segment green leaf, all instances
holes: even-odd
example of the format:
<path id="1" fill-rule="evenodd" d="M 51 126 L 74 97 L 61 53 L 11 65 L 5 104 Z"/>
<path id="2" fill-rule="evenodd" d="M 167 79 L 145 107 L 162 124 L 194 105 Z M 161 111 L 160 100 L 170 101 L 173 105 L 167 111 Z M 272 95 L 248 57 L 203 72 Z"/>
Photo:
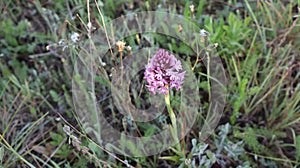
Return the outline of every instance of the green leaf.
<path id="1" fill-rule="evenodd" d="M 58 94 L 53 90 L 50 90 L 50 94 L 54 101 L 57 102 L 61 99 L 60 98 Z"/>
<path id="2" fill-rule="evenodd" d="M 191 13 L 189 6 L 192 5 L 190 3 L 186 3 L 184 11 L 184 18 L 187 19 L 190 17 Z"/>
<path id="3" fill-rule="evenodd" d="M 51 137 L 53 141 L 52 141 L 49 143 L 55 146 L 57 146 L 63 141 L 64 137 L 63 139 L 62 135 L 52 132 L 50 132 L 50 137 Z"/>
<path id="4" fill-rule="evenodd" d="M 30 112 L 33 116 L 37 116 L 37 113 L 35 108 L 34 107 L 30 107 Z"/>
<path id="5" fill-rule="evenodd" d="M 300 136 L 299 134 L 296 138 L 296 158 L 298 162 L 300 159 Z"/>
<path id="6" fill-rule="evenodd" d="M 261 89 L 260 87 L 256 86 L 249 89 L 251 90 L 248 91 L 248 95 L 253 95 L 258 93 Z"/>
<path id="7" fill-rule="evenodd" d="M 55 157 L 59 158 L 66 159 L 70 156 L 71 152 L 70 148 L 69 150 L 69 145 L 65 144 L 61 146 L 61 147 L 57 152 Z"/>
<path id="8" fill-rule="evenodd" d="M 204 5 L 206 2 L 206 0 L 200 0 L 198 7 L 197 6 L 197 10 L 196 13 L 197 11 L 196 15 L 198 19 L 201 15 L 203 10 Z"/>
<path id="9" fill-rule="evenodd" d="M 216 158 L 214 154 L 209 150 L 207 150 L 206 153 L 208 157 L 211 162 L 211 163 L 215 163 L 216 162 Z"/>
<path id="10" fill-rule="evenodd" d="M 110 87 L 110 84 L 107 80 L 100 76 L 95 76 L 95 81 L 98 82 L 102 85 L 108 87 Z"/>
<path id="11" fill-rule="evenodd" d="M 156 132 L 158 131 L 157 127 L 152 127 L 148 128 L 145 132 L 145 136 L 151 136 Z"/>
<path id="12" fill-rule="evenodd" d="M 245 97 L 245 93 L 248 82 L 248 79 L 244 79 L 241 81 L 241 85 L 239 91 L 240 93 L 240 97 L 243 98 Z"/>
<path id="13" fill-rule="evenodd" d="M 12 75 L 11 77 L 10 75 L 10 81 L 11 79 L 12 83 L 14 83 L 17 87 L 22 88 L 22 87 L 19 81 L 16 77 L 17 76 Z"/>

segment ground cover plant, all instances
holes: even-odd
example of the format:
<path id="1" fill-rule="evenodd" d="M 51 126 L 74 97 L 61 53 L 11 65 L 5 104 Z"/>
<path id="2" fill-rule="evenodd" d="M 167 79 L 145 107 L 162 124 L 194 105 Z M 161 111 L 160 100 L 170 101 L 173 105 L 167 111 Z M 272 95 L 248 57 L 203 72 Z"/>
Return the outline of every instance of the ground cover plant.
<path id="1" fill-rule="evenodd" d="M 235 0 L 226 1 L 212 0 L 175 1 L 105 0 L 32 0 L 28 1 L 16 0 L 9 0 L 0 2 L 0 129 L 0 167 L 241 167 L 300 167 L 300 161 L 300 17 L 300 0 L 271 1 Z M 138 137 L 149 137 L 157 135 L 165 129 L 170 130 L 170 142 L 176 142 L 183 135 L 179 142 L 168 146 L 164 151 L 146 156 L 145 144 L 132 143 L 127 135 Z M 150 113 L 136 122 L 133 118 L 140 115 L 122 113 L 137 108 L 147 110 L 153 101 L 163 103 L 162 114 Z M 224 108 L 219 118 L 210 105 L 215 91 L 223 88 L 227 91 L 218 100 L 225 98 Z M 168 13 L 167 17 L 157 17 L 153 20 L 143 22 L 143 15 L 136 15 L 147 11 Z M 110 132 L 105 132 L 102 126 L 105 121 L 121 134 L 116 144 L 107 142 L 115 136 Z M 211 76 L 222 69 L 226 82 Z M 95 107 L 102 110 L 102 119 L 97 119 L 92 112 Z M 223 68 L 213 65 L 213 55 L 217 55 Z M 206 132 L 201 130 L 216 121 L 216 128 Z M 123 75 L 133 71 L 135 67 L 142 67 L 132 76 Z M 189 129 L 184 128 L 189 121 L 194 121 Z M 91 69 L 86 68 L 90 60 L 94 63 Z M 202 46 L 195 52 L 191 47 Z M 128 99 L 133 106 L 125 106 Z M 130 58 L 135 58 L 135 63 L 130 64 Z M 122 94 L 123 89 L 128 89 L 128 94 Z M 124 17 L 128 26 L 122 26 Z M 117 23 L 114 30 L 110 23 Z M 170 17 L 166 22 L 158 20 Z M 150 99 L 159 95 L 161 99 Z M 126 151 L 130 155 L 124 155 L 121 151 Z M 96 45 L 92 49 L 88 48 L 92 44 Z M 150 32 L 137 32 L 142 29 Z M 176 121 L 176 117 L 185 118 Z M 157 146 L 150 149 L 164 148 Z M 223 85 L 215 87 L 214 83 Z M 149 122 L 147 117 L 154 119 Z M 183 42 L 188 38 L 188 43 Z"/>

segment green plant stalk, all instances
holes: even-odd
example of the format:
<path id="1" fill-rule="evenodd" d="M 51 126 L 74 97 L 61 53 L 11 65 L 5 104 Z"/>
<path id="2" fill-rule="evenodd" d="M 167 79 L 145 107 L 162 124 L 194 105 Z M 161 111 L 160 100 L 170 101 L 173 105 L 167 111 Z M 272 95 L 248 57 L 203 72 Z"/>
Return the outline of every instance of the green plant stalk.
<path id="1" fill-rule="evenodd" d="M 172 126 L 171 127 L 171 133 L 176 143 L 177 141 L 179 142 L 177 130 L 177 126 L 176 117 L 171 107 L 170 100 L 170 96 L 169 91 L 165 96 L 165 101 L 167 108 L 169 116 L 170 117 Z M 178 142 L 176 146 L 177 150 L 177 153 L 180 153 L 181 149 L 180 145 Z"/>
<path id="2" fill-rule="evenodd" d="M 212 95 L 211 91 L 210 78 L 211 78 L 210 73 L 210 56 L 209 52 L 206 52 L 207 56 L 207 77 L 208 75 L 207 79 L 207 83 L 208 87 L 207 85 L 208 89 L 209 97 L 209 103 L 211 101 L 211 97 Z M 209 109 L 211 107 L 210 105 Z"/>
<path id="3" fill-rule="evenodd" d="M 231 57 L 232 59 L 235 72 L 238 82 L 239 87 L 241 87 L 241 79 L 237 65 L 236 61 L 234 57 L 234 56 Z"/>
<path id="4" fill-rule="evenodd" d="M 10 120 L 5 129 L 3 132 L 3 135 L 4 137 L 10 127 L 11 123 L 12 125 L 13 120 L 22 107 L 25 103 L 29 97 L 30 96 L 26 96 L 22 101 L 18 107 L 13 114 L 13 115 Z M 17 98 L 16 96 L 15 100 Z M 10 108 L 9 111 L 11 110 Z M 0 141 L 1 143 L 1 139 Z"/>
<path id="5" fill-rule="evenodd" d="M 266 40 L 265 33 L 263 32 L 259 23 L 256 16 L 255 15 L 248 1 L 249 0 L 245 0 L 246 6 L 248 9 L 250 13 L 250 14 L 252 17 L 256 25 L 259 32 L 259 33 L 264 45 L 262 46 L 264 46 L 264 50 L 266 50 L 266 45 L 267 47 L 266 42 Z"/>
<path id="6" fill-rule="evenodd" d="M 24 158 L 16 151 L 15 151 L 11 145 L 6 141 L 2 135 L 1 133 L 0 136 L 0 140 L 3 141 L 4 145 L 5 143 L 4 147 L 5 147 L 12 152 L 20 159 L 30 167 L 33 168 L 35 168 L 35 166 L 33 165 Z"/>
<path id="7" fill-rule="evenodd" d="M 30 133 L 31 132 L 30 130 L 34 129 L 34 126 L 35 128 L 38 124 L 39 123 L 50 113 L 48 112 L 47 112 L 36 121 L 28 128 L 24 131 L 25 132 L 21 134 L 20 137 L 19 136 L 16 140 L 16 142 L 18 142 L 20 143 L 16 145 L 15 149 L 19 149 L 24 142 L 27 137 Z M 14 142 L 13 144 L 12 142 L 12 146 L 15 146 Z"/>

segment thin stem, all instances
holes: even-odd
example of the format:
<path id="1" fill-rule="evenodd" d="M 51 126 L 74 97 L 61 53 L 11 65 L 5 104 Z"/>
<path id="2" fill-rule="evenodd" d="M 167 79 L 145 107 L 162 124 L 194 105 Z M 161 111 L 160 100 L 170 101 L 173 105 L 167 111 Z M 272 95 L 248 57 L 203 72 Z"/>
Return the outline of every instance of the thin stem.
<path id="1" fill-rule="evenodd" d="M 241 80 L 238 69 L 236 61 L 234 57 L 235 56 L 230 57 L 232 58 L 233 64 L 237 78 L 239 86 L 240 88 L 241 86 Z"/>
<path id="2" fill-rule="evenodd" d="M 91 33 L 92 29 L 90 15 L 90 11 L 89 0 L 86 0 L 87 4 L 87 8 L 88 20 L 88 24 L 87 29 L 88 27 L 88 34 L 90 40 L 91 37 Z"/>
<path id="3" fill-rule="evenodd" d="M 123 86 L 123 75 L 124 71 L 123 68 L 124 70 L 123 63 L 123 54 L 122 53 L 124 52 L 120 51 L 119 50 L 120 57 L 121 71 L 121 86 Z"/>
<path id="4" fill-rule="evenodd" d="M 0 135 L 0 140 L 3 141 L 4 145 L 5 143 L 4 147 L 5 147 L 12 152 L 20 159 L 30 167 L 33 168 L 35 168 L 35 166 L 33 165 L 24 158 L 16 151 L 15 151 L 11 145 L 3 138 L 5 137 L 2 137 L 1 133 Z"/>
<path id="5" fill-rule="evenodd" d="M 98 12 L 100 15 L 104 29 L 106 38 L 108 43 L 109 49 L 110 52 L 113 60 L 114 60 L 114 57 L 110 43 L 109 37 L 107 31 L 106 25 L 105 22 L 104 17 L 100 9 L 97 1 L 95 0 L 94 0 L 96 5 L 96 7 L 98 11 Z"/>
<path id="6" fill-rule="evenodd" d="M 177 130 L 177 124 L 176 117 L 171 107 L 170 100 L 170 96 L 169 91 L 165 96 L 165 101 L 167 108 L 171 121 L 172 126 L 171 131 L 173 137 L 176 143 L 177 142 L 179 142 Z M 178 154 L 181 150 L 180 143 L 177 143 L 176 146 L 176 147 L 178 151 Z"/>
<path id="7" fill-rule="evenodd" d="M 64 122 L 78 134 L 84 138 L 86 138 L 88 141 L 93 143 L 94 144 L 106 153 L 112 157 L 126 165 L 131 168 L 135 168 L 134 167 L 124 161 L 117 156 L 113 153 L 106 149 L 101 145 L 97 144 L 94 140 L 90 139 L 87 135 L 81 132 L 74 127 L 67 121 L 66 120 L 60 113 L 57 113 Z"/>
<path id="8" fill-rule="evenodd" d="M 177 125 L 176 121 L 176 117 L 171 107 L 170 102 L 170 96 L 169 91 L 165 96 L 165 100 L 167 108 L 171 121 L 173 129 L 176 130 L 175 132 L 177 135 Z M 177 136 L 176 134 L 176 138 Z"/>
<path id="9" fill-rule="evenodd" d="M 207 54 L 207 74 L 208 78 L 207 76 L 207 81 L 209 96 L 209 103 L 211 101 L 211 97 L 212 97 L 211 91 L 210 78 L 211 78 L 210 73 L 210 56 L 209 52 L 205 53 Z"/>

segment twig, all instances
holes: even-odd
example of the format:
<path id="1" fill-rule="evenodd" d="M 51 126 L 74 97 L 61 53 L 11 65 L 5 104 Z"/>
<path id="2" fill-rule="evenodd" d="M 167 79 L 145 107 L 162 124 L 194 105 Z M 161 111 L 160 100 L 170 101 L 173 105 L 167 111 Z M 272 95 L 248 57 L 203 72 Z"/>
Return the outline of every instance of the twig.
<path id="1" fill-rule="evenodd" d="M 48 56 L 54 54 L 50 51 L 51 52 L 42 53 L 29 55 L 30 58 L 34 58 Z"/>
<path id="2" fill-rule="evenodd" d="M 75 131 L 75 132 L 83 137 L 84 137 L 91 142 L 92 142 L 98 147 L 109 155 L 116 159 L 117 160 L 121 162 L 131 168 L 133 168 L 135 167 L 126 162 L 121 159 L 109 151 L 107 150 L 102 146 L 98 144 L 94 141 L 85 135 L 83 134 L 74 127 L 67 121 L 64 118 L 60 113 L 57 113 L 63 121 Z"/>

